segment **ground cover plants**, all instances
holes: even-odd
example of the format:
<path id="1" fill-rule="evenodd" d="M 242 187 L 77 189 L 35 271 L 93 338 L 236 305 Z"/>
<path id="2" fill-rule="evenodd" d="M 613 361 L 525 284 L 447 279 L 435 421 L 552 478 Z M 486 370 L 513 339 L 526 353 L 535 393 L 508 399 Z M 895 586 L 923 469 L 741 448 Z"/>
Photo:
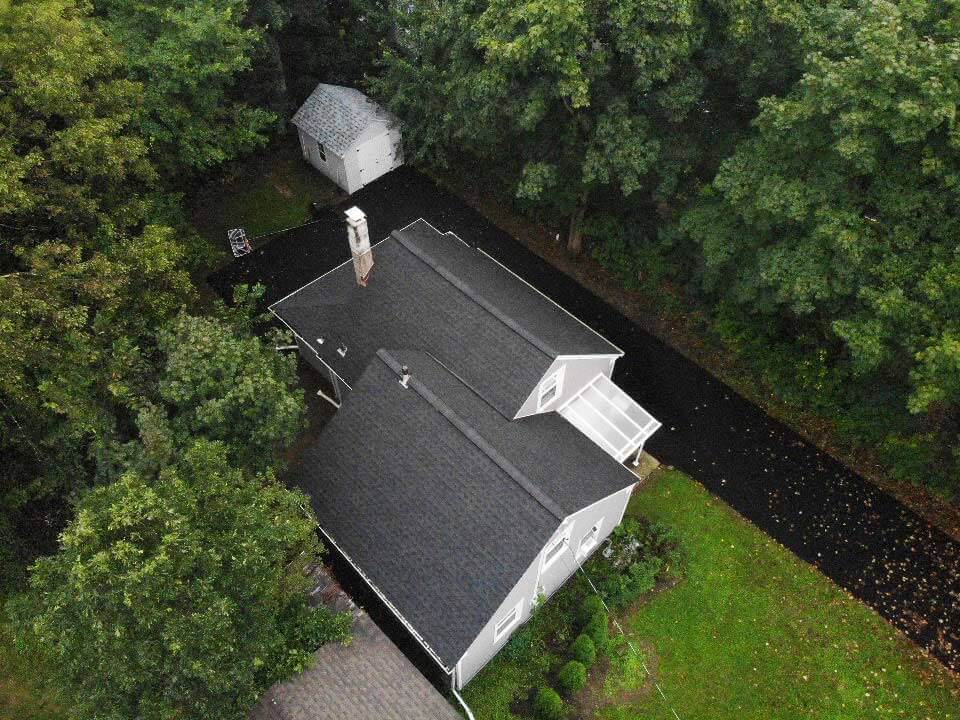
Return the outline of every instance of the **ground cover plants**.
<path id="1" fill-rule="evenodd" d="M 657 470 L 635 494 L 627 513 L 625 528 L 637 521 L 653 528 L 673 528 L 670 532 L 648 537 L 681 536 L 684 572 L 661 574 L 658 589 L 614 608 L 613 616 L 626 632 L 625 637 L 611 621 L 608 637 L 582 691 L 569 697 L 557 692 L 565 704 L 565 719 L 595 717 L 604 720 L 668 720 L 675 708 L 681 717 L 727 717 L 788 720 L 806 718 L 924 718 L 946 720 L 960 717 L 960 681 L 879 617 L 705 491 L 697 482 L 677 471 Z M 582 595 L 582 580 L 574 581 L 543 605 L 532 623 L 517 633 L 526 638 L 499 655 L 464 691 L 478 720 L 512 720 L 538 717 L 540 689 L 554 683 L 555 673 L 572 658 L 572 646 L 580 642 L 571 627 L 590 635 L 588 615 L 597 610 L 598 601 Z M 603 584 L 602 563 L 592 562 L 585 567 Z M 668 697 L 666 703 L 653 686 L 654 679 Z M 527 700 L 536 691 L 537 703 Z"/>

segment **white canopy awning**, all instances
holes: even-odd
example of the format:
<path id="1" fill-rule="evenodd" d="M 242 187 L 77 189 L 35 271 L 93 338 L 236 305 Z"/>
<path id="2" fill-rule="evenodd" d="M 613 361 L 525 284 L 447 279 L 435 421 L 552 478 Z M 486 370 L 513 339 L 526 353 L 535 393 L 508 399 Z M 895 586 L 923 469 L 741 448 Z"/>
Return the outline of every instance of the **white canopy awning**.
<path id="1" fill-rule="evenodd" d="M 660 423 L 606 376 L 600 374 L 579 393 L 563 405 L 557 412 L 619 462 L 623 462 L 633 453 L 642 448 L 646 440 L 660 427 Z"/>

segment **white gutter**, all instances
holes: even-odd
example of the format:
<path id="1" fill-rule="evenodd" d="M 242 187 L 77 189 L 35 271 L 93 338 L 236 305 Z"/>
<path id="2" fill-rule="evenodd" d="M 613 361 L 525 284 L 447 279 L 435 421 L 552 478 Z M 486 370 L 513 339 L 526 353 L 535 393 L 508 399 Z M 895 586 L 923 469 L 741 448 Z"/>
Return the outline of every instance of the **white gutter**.
<path id="1" fill-rule="evenodd" d="M 395 616 L 421 646 L 430 656 L 448 675 L 452 675 L 454 671 L 446 666 L 439 656 L 421 635 L 365 573 L 323 528 L 318 522 L 316 526 L 322 534 L 337 550 L 354 570 L 358 573 L 367 585 L 391 611 Z"/>

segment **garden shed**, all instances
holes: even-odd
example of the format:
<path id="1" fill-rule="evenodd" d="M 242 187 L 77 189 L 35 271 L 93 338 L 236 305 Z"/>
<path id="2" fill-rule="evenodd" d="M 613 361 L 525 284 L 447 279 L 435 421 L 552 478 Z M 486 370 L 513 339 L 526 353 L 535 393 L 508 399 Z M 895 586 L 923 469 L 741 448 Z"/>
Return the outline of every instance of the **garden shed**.
<path id="1" fill-rule="evenodd" d="M 396 118 L 361 92 L 352 88 L 326 84 L 319 84 L 291 119 L 297 128 L 304 158 L 348 193 L 353 193 L 403 163 L 400 127 Z"/>

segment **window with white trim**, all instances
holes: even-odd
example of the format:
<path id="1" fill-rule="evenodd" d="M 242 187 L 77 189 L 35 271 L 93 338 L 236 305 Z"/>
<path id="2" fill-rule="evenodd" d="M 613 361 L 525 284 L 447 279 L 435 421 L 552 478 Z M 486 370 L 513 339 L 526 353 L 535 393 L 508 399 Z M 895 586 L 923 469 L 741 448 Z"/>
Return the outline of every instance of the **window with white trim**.
<path id="1" fill-rule="evenodd" d="M 326 157 L 324 144 L 318 141 L 317 143 L 317 147 L 319 158 L 322 162 L 326 163 Z"/>
<path id="2" fill-rule="evenodd" d="M 567 550 L 572 527 L 567 527 L 565 531 L 548 545 L 543 555 L 541 573 L 545 571 L 561 557 Z"/>
<path id="3" fill-rule="evenodd" d="M 498 621 L 494 629 L 494 643 L 498 642 L 511 632 L 510 631 L 519 621 L 522 615 L 523 603 L 522 597 L 518 604 L 513 608 Z"/>
<path id="4" fill-rule="evenodd" d="M 557 371 L 541 383 L 538 393 L 538 399 L 537 406 L 538 412 L 542 410 L 558 398 L 562 391 L 562 386 L 564 377 L 565 365 L 562 365 Z"/>
<path id="5" fill-rule="evenodd" d="M 579 559 L 585 556 L 595 548 L 599 540 L 600 532 L 603 522 L 603 518 L 600 518 L 585 535 L 581 538 L 578 549 L 577 555 Z"/>

